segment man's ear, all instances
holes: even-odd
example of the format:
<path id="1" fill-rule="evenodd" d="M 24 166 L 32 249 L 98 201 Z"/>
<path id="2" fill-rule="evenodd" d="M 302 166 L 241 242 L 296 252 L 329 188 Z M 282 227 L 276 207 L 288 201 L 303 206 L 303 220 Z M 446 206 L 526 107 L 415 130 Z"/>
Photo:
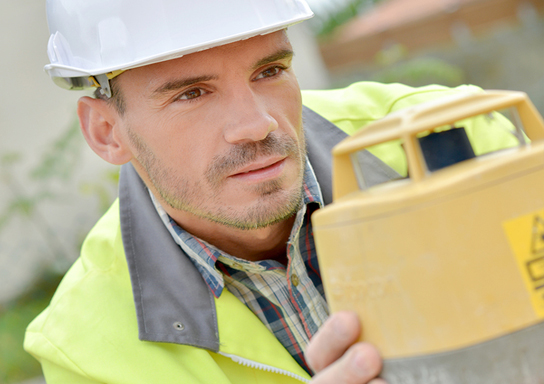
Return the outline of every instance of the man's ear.
<path id="1" fill-rule="evenodd" d="M 117 165 L 121 165 L 126 163 L 132 159 L 132 154 L 120 134 L 120 118 L 117 112 L 106 101 L 85 96 L 79 99 L 77 111 L 79 118 L 82 132 L 88 144 L 95 153 L 108 162 Z"/>

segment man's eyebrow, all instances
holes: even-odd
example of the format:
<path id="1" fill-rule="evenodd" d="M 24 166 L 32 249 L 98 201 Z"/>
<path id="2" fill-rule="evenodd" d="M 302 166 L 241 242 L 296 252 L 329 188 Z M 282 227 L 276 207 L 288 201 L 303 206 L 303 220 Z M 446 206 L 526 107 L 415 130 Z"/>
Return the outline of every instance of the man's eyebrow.
<path id="1" fill-rule="evenodd" d="M 292 50 L 288 49 L 283 49 L 268 56 L 258 61 L 253 67 L 253 69 L 256 69 L 267 64 L 280 60 L 289 59 L 293 57 L 294 56 L 294 52 Z"/>
<path id="2" fill-rule="evenodd" d="M 210 81 L 219 79 L 216 75 L 208 75 L 204 76 L 199 76 L 187 78 L 184 78 L 166 82 L 151 92 L 151 98 L 159 98 L 166 94 L 200 82 Z M 280 60 L 289 59 L 293 57 L 294 55 L 293 51 L 289 49 L 284 49 L 263 58 L 253 65 L 253 69 L 256 69 L 267 64 Z"/>
<path id="3" fill-rule="evenodd" d="M 163 84 L 154 90 L 151 94 L 150 98 L 158 98 L 165 94 L 172 92 L 197 83 L 202 82 L 213 80 L 217 80 L 218 77 L 214 75 L 209 75 L 205 76 L 197 76 L 188 78 L 184 78 L 170 81 Z"/>

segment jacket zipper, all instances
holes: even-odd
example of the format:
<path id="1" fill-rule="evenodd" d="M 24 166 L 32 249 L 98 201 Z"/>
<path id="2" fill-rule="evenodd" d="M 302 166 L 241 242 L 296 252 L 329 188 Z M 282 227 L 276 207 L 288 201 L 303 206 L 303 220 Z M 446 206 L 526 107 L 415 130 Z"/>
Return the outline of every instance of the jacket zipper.
<path id="1" fill-rule="evenodd" d="M 280 369 L 275 367 L 260 363 L 244 358 L 234 355 L 220 352 L 218 353 L 222 355 L 231 359 L 235 362 L 247 367 L 254 368 L 270 372 L 281 374 L 298 380 L 305 383 L 309 383 L 309 380 L 301 376 L 295 374 L 289 371 Z"/>

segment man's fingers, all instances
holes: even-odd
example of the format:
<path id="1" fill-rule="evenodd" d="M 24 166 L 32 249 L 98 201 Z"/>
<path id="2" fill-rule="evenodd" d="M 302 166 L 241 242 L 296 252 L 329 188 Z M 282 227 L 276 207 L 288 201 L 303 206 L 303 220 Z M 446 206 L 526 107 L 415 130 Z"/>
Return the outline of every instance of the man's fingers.
<path id="1" fill-rule="evenodd" d="M 350 312 L 339 312 L 332 315 L 311 340 L 305 354 L 306 359 L 311 368 L 315 370 L 316 374 L 312 380 L 311 384 L 328 384 L 332 383 L 353 384 L 387 384 L 381 379 L 376 379 L 382 367 L 382 360 L 376 348 L 368 343 L 355 343 L 360 336 L 361 328 L 357 314 Z"/>
<path id="2" fill-rule="evenodd" d="M 361 332 L 360 325 L 357 315 L 352 312 L 339 312 L 332 315 L 323 325 L 311 340 L 305 353 L 306 360 L 312 369 L 317 372 L 322 370 L 340 358 L 358 338 Z"/>
<path id="3" fill-rule="evenodd" d="M 381 359 L 379 354 L 375 347 L 367 343 L 357 343 L 350 348 L 341 359 L 330 365 L 314 376 L 311 384 L 328 384 L 332 383 L 353 384 L 387 384 L 382 379 L 373 379 L 380 373 L 382 366 Z"/>

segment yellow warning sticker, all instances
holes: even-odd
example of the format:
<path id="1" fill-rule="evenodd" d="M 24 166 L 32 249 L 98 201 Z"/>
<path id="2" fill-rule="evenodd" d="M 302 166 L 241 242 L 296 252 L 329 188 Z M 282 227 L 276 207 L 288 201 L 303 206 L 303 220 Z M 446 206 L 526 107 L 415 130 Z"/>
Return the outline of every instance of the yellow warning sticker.
<path id="1" fill-rule="evenodd" d="M 526 215 L 504 222 L 503 226 L 509 240 L 512 249 L 516 257 L 523 279 L 530 294 L 533 307 L 538 317 L 544 318 L 544 209 L 534 213 Z"/>

